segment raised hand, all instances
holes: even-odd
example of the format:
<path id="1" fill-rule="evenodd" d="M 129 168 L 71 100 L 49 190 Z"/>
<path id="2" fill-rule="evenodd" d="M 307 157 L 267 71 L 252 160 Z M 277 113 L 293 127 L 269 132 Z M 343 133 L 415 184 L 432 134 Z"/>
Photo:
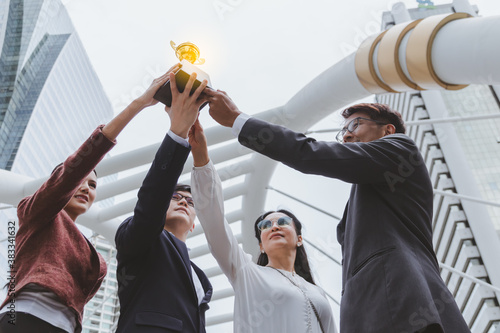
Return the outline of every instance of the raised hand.
<path id="1" fill-rule="evenodd" d="M 202 127 L 198 118 L 195 122 L 189 131 L 189 142 L 192 148 L 193 162 L 195 167 L 200 167 L 206 165 L 209 161 L 208 151 L 207 144 L 207 140 Z"/>
<path id="2" fill-rule="evenodd" d="M 181 94 L 178 90 L 174 73 L 169 74 L 172 96 L 172 102 L 171 107 L 166 107 L 165 109 L 169 115 L 171 122 L 171 131 L 177 135 L 184 138 L 188 137 L 189 130 L 196 120 L 198 115 L 198 111 L 202 104 L 206 102 L 208 98 L 205 94 L 201 94 L 207 85 L 207 80 L 204 80 L 191 96 L 190 92 L 196 79 L 196 73 L 192 73 L 183 92 Z"/>
<path id="3" fill-rule="evenodd" d="M 204 91 L 204 95 L 208 96 L 208 99 L 210 107 L 209 113 L 213 119 L 223 126 L 232 127 L 235 120 L 241 112 L 238 109 L 238 108 L 227 94 L 226 92 L 218 90 L 216 91 L 212 89 L 207 89 Z"/>
<path id="4" fill-rule="evenodd" d="M 144 107 L 152 106 L 159 102 L 155 99 L 153 97 L 158 90 L 169 78 L 171 73 L 174 73 L 182 66 L 178 63 L 171 67 L 166 73 L 159 77 L 153 80 L 153 81 L 147 90 L 139 97 L 135 100 L 139 103 Z"/>
<path id="5" fill-rule="evenodd" d="M 137 98 L 107 124 L 106 124 L 102 130 L 103 134 L 110 140 L 115 140 L 118 135 L 131 120 L 141 111 L 148 106 L 155 105 L 158 101 L 153 98 L 153 97 L 156 92 L 167 80 L 172 72 L 176 71 L 180 68 L 180 64 L 176 64 L 169 69 L 165 74 L 154 80 L 150 86 L 141 96 Z"/>

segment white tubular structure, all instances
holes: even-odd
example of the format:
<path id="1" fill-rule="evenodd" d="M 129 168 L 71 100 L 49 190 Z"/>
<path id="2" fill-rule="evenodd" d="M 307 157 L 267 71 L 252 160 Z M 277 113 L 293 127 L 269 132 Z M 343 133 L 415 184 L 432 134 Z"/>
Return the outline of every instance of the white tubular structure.
<path id="1" fill-rule="evenodd" d="M 488 17 L 472 17 L 464 12 L 434 16 L 421 20 L 401 23 L 366 40 L 357 51 L 326 70 L 303 88 L 284 106 L 256 114 L 257 117 L 303 132 L 314 124 L 341 107 L 375 93 L 396 92 L 430 89 L 460 89 L 469 84 L 500 84 L 500 67 L 497 62 L 500 57 L 500 45 L 497 41 L 500 28 L 500 16 Z M 227 167 L 226 179 L 247 175 L 244 184 L 236 192 L 243 195 L 242 216 L 251 218 L 264 207 L 266 188 L 277 163 L 257 154 L 252 154 L 250 159 L 243 163 L 240 157 L 248 155 L 250 151 L 235 143 L 212 151 L 211 155 L 216 163 L 239 158 L 234 167 Z M 120 221 L 116 217 L 132 212 L 135 203 L 131 200 L 102 210 L 94 208 L 79 219 L 80 223 L 101 234 L 113 242 L 116 229 Z M 30 180 L 25 177 L 0 170 L 0 203 L 16 205 L 20 199 L 36 190 L 43 180 Z M 105 176 L 142 165 L 151 160 L 158 146 L 154 144 L 145 148 L 109 158 L 103 161 L 98 168 L 99 175 Z M 108 198 L 138 188 L 145 173 L 140 173 L 102 186 L 103 197 L 98 199 Z M 228 128 L 216 127 L 206 130 L 210 145 L 233 139 Z M 243 245 L 249 250 L 255 247 L 252 237 L 251 223 L 243 223 Z M 188 173 L 190 168 L 186 167 L 183 173 Z"/>
<path id="2" fill-rule="evenodd" d="M 383 94 L 397 92 L 422 92 L 415 99 L 430 99 L 437 89 L 459 90 L 470 84 L 500 85 L 500 44 L 497 40 L 500 29 L 500 16 L 488 17 L 472 17 L 475 13 L 466 1 L 454 0 L 454 9 L 468 12 L 431 16 L 424 19 L 412 21 L 408 12 L 401 3 L 394 5 L 392 14 L 397 24 L 387 30 L 372 36 L 364 41 L 356 52 L 348 56 L 323 72 L 305 86 L 283 106 L 256 114 L 256 117 L 302 132 L 340 108 L 373 94 Z M 225 200 L 242 196 L 242 207 L 226 213 L 229 223 L 241 221 L 241 234 L 235 235 L 248 253 L 259 253 L 253 234 L 253 221 L 257 214 L 263 210 L 269 183 L 277 163 L 234 142 L 213 148 L 217 144 L 235 140 L 229 128 L 213 127 L 205 130 L 213 162 L 223 164 L 217 166 L 222 180 L 230 180 L 231 186 L 224 189 Z M 465 274 L 478 279 L 489 278 L 496 289 L 499 285 L 500 272 L 496 267 L 496 254 L 500 252 L 500 245 L 494 232 L 479 232 L 473 236 L 470 228 L 465 228 L 458 233 L 462 238 L 455 239 L 447 244 L 448 248 L 472 239 L 488 244 L 483 253 L 484 265 L 475 265 L 473 272 L 463 270 L 459 264 L 453 265 L 462 274 L 451 277 L 453 284 Z M 100 210 L 95 204 L 86 214 L 78 218 L 79 223 L 95 231 L 114 243 L 114 236 L 123 216 L 131 214 L 136 202 L 135 197 Z M 159 144 L 155 143 L 143 148 L 105 159 L 97 167 L 98 176 L 107 176 L 148 164 L 153 158 Z M 16 206 L 20 199 L 31 194 L 43 183 L 44 179 L 32 179 L 0 169 L 0 206 L 4 204 Z M 102 200 L 139 189 L 147 171 L 141 171 L 99 187 L 97 200 Z M 431 128 L 442 118 L 429 116 L 424 120 L 408 119 L 413 128 Z M 207 318 L 207 326 L 232 321 L 232 312 Z M 209 250 L 205 244 L 192 249 L 190 256 L 194 258 L 207 254 Z M 231 297 L 233 293 L 229 288 L 214 292 L 213 300 Z M 187 179 L 193 162 L 190 156 L 183 170 L 181 179 Z M 440 186 L 438 190 L 456 205 L 454 195 L 449 193 L 449 188 Z M 205 270 L 209 277 L 222 274 L 218 266 Z M 471 307 L 468 322 L 474 322 L 476 307 Z M 456 191 L 480 197 L 467 188 L 461 189 Z M 195 236 L 204 232 L 198 225 L 191 235 Z M 470 260 L 479 256 L 471 252 L 470 256 L 464 256 Z M 464 199 L 463 206 L 472 204 Z M 491 307 L 491 311 L 497 311 L 499 307 Z M 484 320 L 488 325 L 493 320 Z M 486 274 L 485 266 L 491 271 Z M 475 297 L 471 291 L 468 297 Z M 442 261 L 447 265 L 455 264 Z"/>

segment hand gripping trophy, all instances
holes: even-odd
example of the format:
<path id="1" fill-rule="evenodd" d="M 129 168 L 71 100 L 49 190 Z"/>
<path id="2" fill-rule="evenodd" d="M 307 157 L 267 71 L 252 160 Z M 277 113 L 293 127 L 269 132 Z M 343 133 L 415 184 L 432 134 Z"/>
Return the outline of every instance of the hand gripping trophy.
<path id="1" fill-rule="evenodd" d="M 191 92 L 192 94 L 205 78 L 208 82 L 208 86 L 210 86 L 210 79 L 208 75 L 194 65 L 200 65 L 204 63 L 206 59 L 200 58 L 200 50 L 196 45 L 190 42 L 186 42 L 176 46 L 172 40 L 170 44 L 174 50 L 178 59 L 180 60 L 181 66 L 179 70 L 175 74 L 177 87 L 180 92 L 183 92 L 189 78 L 194 71 L 198 74 L 192 88 Z M 168 81 L 155 93 L 154 98 L 167 106 L 171 107 L 172 98 L 170 84 L 170 80 L 166 80 Z M 206 105 L 204 104 L 200 108 L 200 110 Z"/>

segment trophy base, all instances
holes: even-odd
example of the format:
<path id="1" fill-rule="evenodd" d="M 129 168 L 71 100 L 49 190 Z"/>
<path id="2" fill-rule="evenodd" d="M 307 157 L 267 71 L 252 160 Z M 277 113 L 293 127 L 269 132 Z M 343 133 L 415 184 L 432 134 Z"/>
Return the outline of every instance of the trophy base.
<path id="1" fill-rule="evenodd" d="M 210 79 L 207 73 L 204 72 L 192 64 L 185 60 L 182 60 L 181 63 L 182 66 L 175 74 L 177 88 L 181 93 L 183 92 L 191 74 L 196 71 L 197 77 L 193 85 L 191 90 L 190 95 L 199 87 L 202 81 L 206 79 L 208 82 L 207 86 L 210 86 Z M 167 80 L 165 84 L 155 93 L 154 98 L 169 107 L 171 106 L 172 100 L 171 88 L 170 84 L 170 80 Z M 205 103 L 201 105 L 200 110 L 204 107 L 209 103 Z"/>

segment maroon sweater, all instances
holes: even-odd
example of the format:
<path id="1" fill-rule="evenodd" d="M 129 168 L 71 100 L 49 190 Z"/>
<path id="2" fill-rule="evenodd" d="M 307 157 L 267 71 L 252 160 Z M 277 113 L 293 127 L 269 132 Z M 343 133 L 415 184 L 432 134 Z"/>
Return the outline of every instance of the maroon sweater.
<path id="1" fill-rule="evenodd" d="M 80 332 L 84 306 L 97 292 L 107 271 L 105 261 L 88 240 L 83 235 L 69 216 L 63 209 L 70 200 L 80 185 L 106 154 L 116 144 L 102 135 L 102 124 L 92 134 L 81 147 L 56 169 L 47 181 L 31 196 L 22 199 L 18 206 L 19 229 L 16 236 L 15 270 L 12 274 L 15 278 L 15 293 L 20 293 L 27 284 L 34 283 L 53 292 L 59 297 L 61 302 L 74 311 L 77 319 L 76 332 Z M 7 297 L 1 307 L 14 298 L 15 294 Z"/>

